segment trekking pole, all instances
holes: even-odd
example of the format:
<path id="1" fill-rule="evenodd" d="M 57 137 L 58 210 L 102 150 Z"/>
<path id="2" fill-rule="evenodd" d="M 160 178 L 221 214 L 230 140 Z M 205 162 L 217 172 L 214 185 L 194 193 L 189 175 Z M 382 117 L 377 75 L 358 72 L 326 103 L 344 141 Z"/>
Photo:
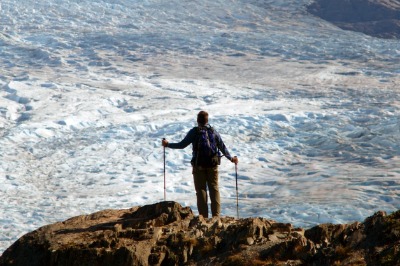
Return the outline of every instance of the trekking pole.
<path id="1" fill-rule="evenodd" d="M 163 155 L 164 165 L 164 201 L 166 201 L 166 161 L 165 146 L 163 146 L 163 150 L 164 156 Z M 162 139 L 165 140 L 165 138 Z"/>
<path id="2" fill-rule="evenodd" d="M 237 219 L 239 219 L 239 211 L 238 196 L 238 174 L 237 167 L 237 163 L 235 163 L 235 167 L 236 181 L 236 191 L 237 207 Z M 235 159 L 238 156 L 234 156 Z"/>

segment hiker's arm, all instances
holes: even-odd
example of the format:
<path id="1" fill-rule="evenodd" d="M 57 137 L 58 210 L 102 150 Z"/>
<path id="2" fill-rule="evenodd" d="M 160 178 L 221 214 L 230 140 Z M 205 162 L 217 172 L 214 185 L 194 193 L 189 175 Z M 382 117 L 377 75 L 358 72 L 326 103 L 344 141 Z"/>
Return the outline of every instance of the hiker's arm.
<path id="1" fill-rule="evenodd" d="M 169 143 L 167 140 L 163 141 L 163 146 L 166 147 L 174 149 L 183 149 L 185 148 L 193 142 L 195 135 L 195 131 L 192 129 L 191 129 L 182 141 L 178 143 Z"/>
<path id="2" fill-rule="evenodd" d="M 236 163 L 238 162 L 237 157 L 232 157 L 229 152 L 218 132 L 216 132 L 216 135 L 218 147 L 225 157 L 232 162 Z"/>

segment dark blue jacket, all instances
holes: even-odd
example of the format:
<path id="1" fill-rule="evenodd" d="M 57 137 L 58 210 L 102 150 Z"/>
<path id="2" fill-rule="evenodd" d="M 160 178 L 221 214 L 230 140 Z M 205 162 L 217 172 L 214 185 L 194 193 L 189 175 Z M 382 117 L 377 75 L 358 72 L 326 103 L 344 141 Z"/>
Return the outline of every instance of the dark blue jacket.
<path id="1" fill-rule="evenodd" d="M 195 161 L 196 153 L 195 155 L 194 148 L 194 143 L 196 142 L 197 138 L 197 127 L 195 127 L 190 130 L 182 141 L 178 143 L 168 143 L 168 147 L 174 149 L 182 149 L 186 148 L 189 144 L 192 144 L 193 155 L 193 159 L 191 160 Z M 222 140 L 221 137 L 218 132 L 214 129 L 213 129 L 217 144 L 219 149 L 225 157 L 231 161 L 233 159 L 232 158 L 228 150 Z M 206 126 L 210 127 L 209 125 Z"/>

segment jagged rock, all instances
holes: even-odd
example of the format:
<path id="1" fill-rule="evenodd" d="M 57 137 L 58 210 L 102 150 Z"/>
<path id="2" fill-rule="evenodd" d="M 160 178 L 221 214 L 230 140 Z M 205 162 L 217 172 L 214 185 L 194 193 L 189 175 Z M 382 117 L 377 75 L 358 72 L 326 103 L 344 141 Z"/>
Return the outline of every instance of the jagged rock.
<path id="1" fill-rule="evenodd" d="M 123 210 L 105 210 L 89 215 L 78 216 L 65 221 L 42 227 L 22 237 L 6 250 L 0 258 L 0 265 L 58 266 L 77 265 L 81 266 L 90 265 L 111 265 L 115 266 L 132 265 L 400 265 L 400 210 L 388 216 L 383 212 L 379 212 L 366 219 L 364 223 L 356 223 L 344 225 L 322 224 L 309 229 L 295 228 L 290 224 L 277 222 L 263 218 L 253 218 L 237 219 L 230 217 L 206 219 L 201 216 L 194 216 L 190 208 L 184 207 L 175 202 L 162 202 L 155 204 Z"/>
<path id="2" fill-rule="evenodd" d="M 322 0 L 316 0 L 307 7 L 309 12 L 326 20 L 334 24 L 343 29 L 361 32 L 375 37 L 399 39 L 400 37 L 400 2 L 396 0 Z"/>

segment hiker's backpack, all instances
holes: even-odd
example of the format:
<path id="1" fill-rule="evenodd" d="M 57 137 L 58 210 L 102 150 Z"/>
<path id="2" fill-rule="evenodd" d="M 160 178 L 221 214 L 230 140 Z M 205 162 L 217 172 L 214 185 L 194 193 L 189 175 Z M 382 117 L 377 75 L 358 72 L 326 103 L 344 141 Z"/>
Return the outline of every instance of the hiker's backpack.
<path id="1" fill-rule="evenodd" d="M 197 135 L 196 140 L 194 143 L 194 152 L 195 156 L 192 162 L 193 166 L 212 167 L 220 164 L 220 160 L 218 144 L 216 139 L 215 132 L 213 128 L 209 126 L 205 126 L 201 127 L 200 126 L 196 128 Z"/>

